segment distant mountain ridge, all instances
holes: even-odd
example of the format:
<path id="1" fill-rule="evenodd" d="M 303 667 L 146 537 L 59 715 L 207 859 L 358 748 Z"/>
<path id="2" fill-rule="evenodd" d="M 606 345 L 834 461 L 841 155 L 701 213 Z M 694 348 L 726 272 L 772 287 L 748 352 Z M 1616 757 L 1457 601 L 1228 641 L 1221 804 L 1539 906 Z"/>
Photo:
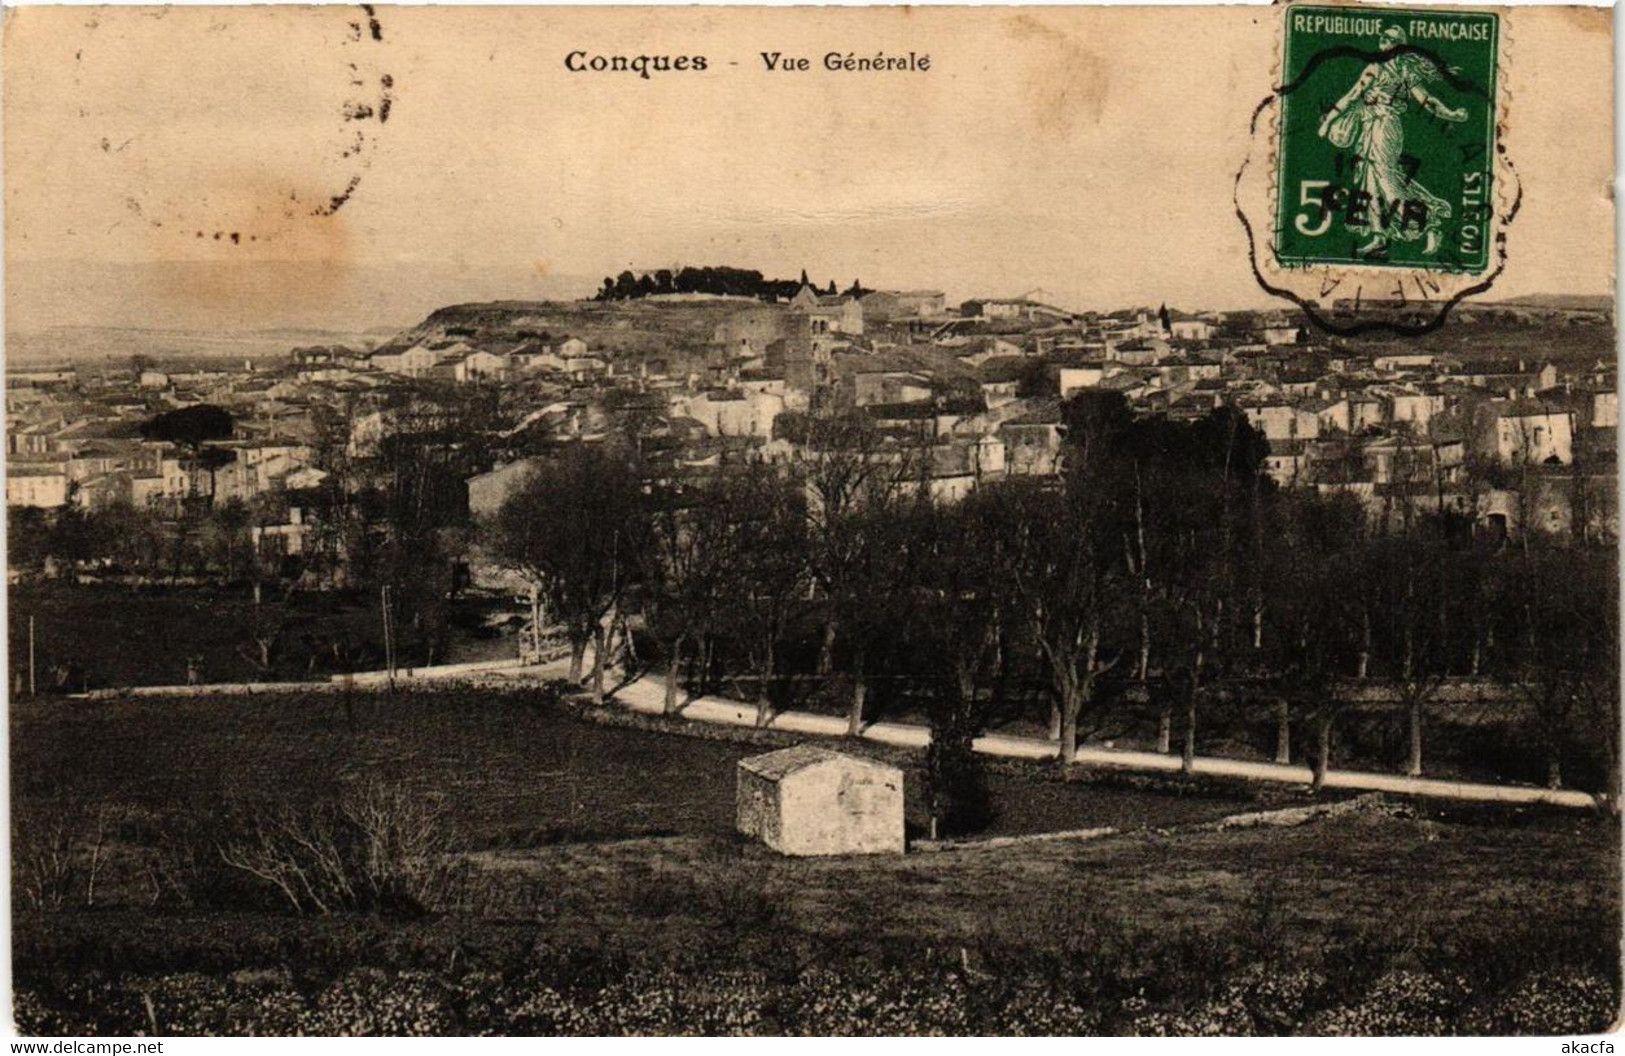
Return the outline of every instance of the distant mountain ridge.
<path id="1" fill-rule="evenodd" d="M 1610 295 L 1564 294 L 1535 294 L 1484 302 L 1482 303 L 1505 306 L 1568 310 L 1611 311 L 1615 305 L 1615 298 Z"/>
<path id="2" fill-rule="evenodd" d="M 9 330 L 4 337 L 7 362 L 36 364 L 47 362 L 88 365 L 107 360 L 126 361 L 137 354 L 158 361 L 167 357 L 190 358 L 260 359 L 284 356 L 300 345 L 358 345 L 376 343 L 395 332 L 393 328 L 378 332 L 331 331 L 306 328 L 280 328 L 257 331 L 224 332 L 126 327 L 61 326 L 30 330 Z"/>
<path id="3" fill-rule="evenodd" d="M 404 262 L 375 265 L 320 262 L 267 261 L 222 267 L 201 262 L 95 263 L 33 261 L 8 263 L 4 282 L 7 333 L 39 332 L 63 326 L 242 334 L 284 330 L 336 332 L 394 332 L 413 325 L 440 306 L 471 301 L 574 299 L 592 294 L 599 280 L 555 273 L 520 262 L 509 266 L 465 266 L 450 262 Z"/>

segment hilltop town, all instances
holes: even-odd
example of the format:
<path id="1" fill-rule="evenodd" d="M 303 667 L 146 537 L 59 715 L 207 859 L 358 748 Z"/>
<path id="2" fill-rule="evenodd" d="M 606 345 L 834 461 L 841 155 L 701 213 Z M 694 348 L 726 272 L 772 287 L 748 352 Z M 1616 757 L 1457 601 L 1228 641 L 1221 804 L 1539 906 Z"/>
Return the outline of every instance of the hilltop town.
<path id="1" fill-rule="evenodd" d="M 991 480 L 1056 475 L 1065 461 L 1063 402 L 1082 392 L 1118 393 L 1136 415 L 1193 421 L 1224 405 L 1239 409 L 1268 442 L 1267 473 L 1282 487 L 1354 494 L 1374 520 L 1428 508 L 1468 512 L 1484 531 L 1610 539 L 1617 533 L 1614 454 L 1618 399 L 1610 311 L 1574 300 L 1460 306 L 1443 330 L 1424 339 L 1335 339 L 1282 312 L 1188 310 L 1162 305 L 1075 314 L 1034 297 L 978 298 L 950 306 L 942 292 L 762 282 L 758 273 L 710 269 L 611 279 L 593 301 L 475 303 L 444 308 L 375 347 L 297 347 L 284 359 L 198 368 L 141 356 L 69 364 L 7 373 L 7 504 L 16 512 L 140 510 L 163 531 L 198 511 L 242 503 L 258 550 L 299 561 L 329 549 L 315 576 L 340 576 L 345 558 L 328 530 L 337 473 L 350 491 L 391 467 L 384 450 L 413 438 L 442 442 L 466 490 L 445 500 L 475 516 L 496 511 L 529 462 L 563 443 L 614 440 L 635 444 L 642 457 L 681 473 L 730 459 L 793 463 L 803 454 L 798 423 L 828 410 L 860 411 L 894 444 L 922 455 L 921 483 L 939 500 L 956 501 Z M 155 417 L 199 404 L 226 409 L 228 432 L 188 443 L 151 432 Z"/>
<path id="2" fill-rule="evenodd" d="M 20 1018 L 62 1033 L 82 1021 L 112 1032 L 748 1032 L 1171 1033 L 1554 1032 L 1607 1023 L 1617 1008 L 1617 821 L 1616 382 L 1611 314 L 1581 300 L 1465 305 L 1425 338 L 1336 339 L 1286 314 L 1150 305 L 1079 314 L 1040 294 L 949 303 L 943 292 L 779 281 L 720 268 L 611 278 L 591 300 L 450 305 L 376 344 L 300 346 L 273 361 L 131 355 L 8 373 L 9 606 Z"/>

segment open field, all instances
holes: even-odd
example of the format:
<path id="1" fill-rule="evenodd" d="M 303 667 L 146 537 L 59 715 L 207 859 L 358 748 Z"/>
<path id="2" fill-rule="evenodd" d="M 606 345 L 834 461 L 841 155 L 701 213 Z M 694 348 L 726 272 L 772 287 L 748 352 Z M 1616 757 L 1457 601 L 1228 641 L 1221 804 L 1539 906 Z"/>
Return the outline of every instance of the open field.
<path id="1" fill-rule="evenodd" d="M 445 799 L 449 818 L 472 848 L 508 848 L 564 840 L 727 835 L 733 827 L 734 763 L 745 756 L 795 741 L 777 734 L 741 741 L 699 739 L 581 721 L 558 706 L 541 705 L 541 690 L 503 694 L 452 690 L 395 694 L 357 692 L 347 708 L 340 694 L 20 703 L 12 708 L 14 796 L 25 803 L 65 795 L 95 804 L 131 803 L 156 814 L 189 812 L 222 800 L 314 801 L 365 774 Z M 1131 788 L 1106 788 L 993 773 L 990 778 L 996 816 L 990 834 L 1004 835 L 1103 826 L 1172 825 L 1213 819 L 1248 810 L 1283 794 L 1241 788 L 1148 796 Z M 910 794 L 922 786 L 917 758 L 907 753 L 895 757 L 911 766 Z M 918 821 L 924 813 L 911 798 L 911 816 Z M 884 754 L 877 745 L 856 749 Z"/>
<path id="2" fill-rule="evenodd" d="M 188 656 L 197 656 L 200 682 L 316 680 L 325 679 L 335 670 L 329 644 L 336 636 L 349 642 L 362 669 L 382 665 L 381 617 L 375 597 L 307 593 L 284 599 L 267 593 L 259 615 L 262 627 L 283 626 L 269 673 L 254 663 L 255 606 L 248 586 L 231 589 L 156 586 L 138 590 L 117 586 L 56 583 L 13 585 L 8 595 L 10 671 L 26 675 L 28 619 L 36 619 L 38 686 L 42 693 L 51 688 L 52 671 L 61 664 L 77 672 L 65 691 L 138 685 L 185 685 Z M 499 602 L 470 597 L 456 603 L 451 617 L 450 654 L 436 662 L 457 662 L 514 657 L 515 637 L 486 630 L 480 623 L 483 615 L 502 609 Z"/>
<path id="3" fill-rule="evenodd" d="M 1614 352 L 1614 329 L 1612 324 L 1589 321 L 1571 323 L 1548 319 L 1515 322 L 1504 317 L 1494 322 L 1458 322 L 1433 333 L 1400 341 L 1386 335 L 1350 340 L 1341 344 L 1362 354 L 1376 356 L 1395 351 L 1458 355 L 1474 359 L 1527 359 L 1536 364 L 1549 360 L 1559 364 L 1587 364 L 1600 360 L 1611 362 Z"/>
<path id="4" fill-rule="evenodd" d="M 1571 813 L 1422 806 L 1373 807 L 1291 828 L 1212 829 L 1218 817 L 1308 801 L 1292 791 L 1135 780 L 1061 782 L 1045 769 L 1007 763 L 988 775 L 997 835 L 1110 825 L 1129 831 L 1102 840 L 945 849 L 898 858 L 786 860 L 731 836 L 734 761 L 784 739 L 757 733 L 701 738 L 594 722 L 543 696 L 454 690 L 413 694 L 329 696 L 17 704 L 12 713 L 14 823 L 24 855 L 30 830 L 74 809 L 82 819 L 117 808 L 93 907 L 78 887 L 53 911 L 30 907 L 19 888 L 14 947 L 23 1029 L 211 1031 L 810 1032 L 1580 1031 L 1607 1023 L 1617 1002 L 1618 836 L 1612 820 Z M 186 897 L 149 896 L 146 867 L 177 827 L 226 839 L 228 820 L 254 802 L 307 807 L 372 776 L 421 799 L 438 795 L 462 872 L 433 913 L 290 915 L 262 890 L 207 888 Z"/>

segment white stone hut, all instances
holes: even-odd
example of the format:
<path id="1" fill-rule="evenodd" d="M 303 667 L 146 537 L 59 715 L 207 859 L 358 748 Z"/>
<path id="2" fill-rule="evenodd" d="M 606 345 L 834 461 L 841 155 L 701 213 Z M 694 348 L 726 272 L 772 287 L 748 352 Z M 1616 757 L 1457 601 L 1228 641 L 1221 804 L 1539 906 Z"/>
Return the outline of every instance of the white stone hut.
<path id="1" fill-rule="evenodd" d="M 803 856 L 884 853 L 902 853 L 905 849 L 903 771 L 873 760 L 839 753 L 813 744 L 804 744 L 739 761 L 737 775 L 737 827 L 742 834 L 758 839 L 781 854 Z"/>

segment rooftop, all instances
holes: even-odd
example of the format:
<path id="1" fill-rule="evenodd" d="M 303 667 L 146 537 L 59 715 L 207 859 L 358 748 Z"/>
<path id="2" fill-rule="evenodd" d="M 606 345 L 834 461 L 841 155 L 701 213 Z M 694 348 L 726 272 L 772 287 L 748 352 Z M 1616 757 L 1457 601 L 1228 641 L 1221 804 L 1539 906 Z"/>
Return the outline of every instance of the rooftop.
<path id="1" fill-rule="evenodd" d="M 770 780 L 779 780 L 793 772 L 813 766 L 834 762 L 867 767 L 885 767 L 885 764 L 867 758 L 836 752 L 815 744 L 805 743 L 792 747 L 744 759 L 739 762 L 740 768 Z"/>

